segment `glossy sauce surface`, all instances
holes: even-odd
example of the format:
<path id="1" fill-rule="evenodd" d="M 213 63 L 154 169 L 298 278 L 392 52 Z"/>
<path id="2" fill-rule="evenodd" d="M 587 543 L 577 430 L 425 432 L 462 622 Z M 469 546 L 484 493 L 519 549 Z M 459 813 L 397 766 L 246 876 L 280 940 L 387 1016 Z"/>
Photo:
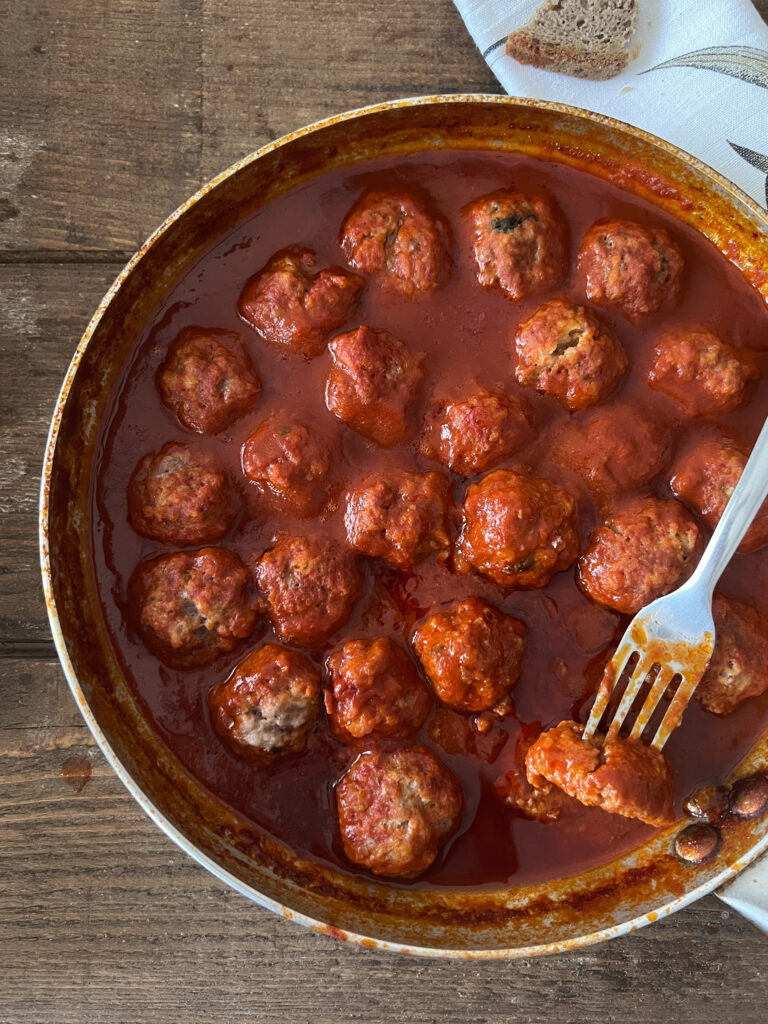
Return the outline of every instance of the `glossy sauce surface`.
<path id="1" fill-rule="evenodd" d="M 613 410 L 617 435 L 638 407 L 666 430 L 667 457 L 652 483 L 637 492 L 669 496 L 669 465 L 685 439 L 722 429 L 740 444 L 752 445 L 768 407 L 768 314 L 760 299 L 711 245 L 646 204 L 578 171 L 503 154 L 442 153 L 382 158 L 334 172 L 273 202 L 216 243 L 168 296 L 139 338 L 103 426 L 94 494 L 94 556 L 105 613 L 125 671 L 160 735 L 189 771 L 216 795 L 297 851 L 355 872 L 340 850 L 333 787 L 353 754 L 331 738 L 323 718 L 304 753 L 262 769 L 235 757 L 212 732 L 205 696 L 256 644 L 275 639 L 267 619 L 251 639 L 204 670 L 174 671 L 149 654 L 129 623 L 127 582 L 139 562 L 172 549 L 136 535 L 127 522 L 125 494 L 138 459 L 172 440 L 210 450 L 228 470 L 241 509 L 230 532 L 218 543 L 248 560 L 267 548 L 278 533 L 317 530 L 343 541 L 343 491 L 363 478 L 393 465 L 421 471 L 442 468 L 417 452 L 425 414 L 435 400 L 470 394 L 476 385 L 525 397 L 533 410 L 535 440 L 499 466 L 525 466 L 567 488 L 577 497 L 582 550 L 600 517 L 594 497 L 580 479 L 551 458 L 552 441 L 584 416 L 515 383 L 512 341 L 517 324 L 553 295 L 564 292 L 583 302 L 583 284 L 574 268 L 564 287 L 519 303 L 478 285 L 461 209 L 468 201 L 500 187 L 545 190 L 555 197 L 570 224 L 572 267 L 580 239 L 595 220 L 606 216 L 664 225 L 681 247 L 686 263 L 680 298 L 634 326 L 614 306 L 597 311 L 628 351 L 631 372 L 605 407 Z M 542 590 L 506 592 L 476 575 L 459 576 L 432 557 L 407 574 L 361 558 L 366 588 L 347 624 L 314 659 L 320 667 L 327 652 L 347 638 L 391 635 L 406 646 L 414 625 L 434 609 L 468 595 L 479 595 L 528 626 L 521 676 L 513 691 L 515 712 L 480 734 L 469 717 L 435 705 L 417 740 L 431 747 L 462 783 L 465 803 L 461 826 L 426 873 L 409 885 L 517 885 L 570 875 L 640 844 L 653 831 L 640 823 L 588 808 L 550 824 L 537 824 L 506 805 L 497 787 L 511 763 L 521 722 L 551 726 L 571 717 L 585 719 L 604 664 L 629 620 L 592 604 L 576 585 L 575 566 L 559 574 Z M 280 248 L 302 244 L 316 251 L 319 267 L 345 263 L 337 239 L 341 222 L 362 191 L 372 188 L 425 190 L 452 226 L 454 267 L 448 284 L 423 298 L 406 299 L 367 280 L 358 309 L 343 331 L 363 324 L 386 329 L 425 356 L 426 376 L 412 409 L 404 442 L 386 452 L 336 421 L 324 406 L 324 385 L 331 361 L 327 352 L 311 362 L 269 346 L 237 314 L 237 299 L 244 283 Z M 159 398 L 154 377 L 178 331 L 192 325 L 240 331 L 264 388 L 252 411 L 217 437 L 201 437 L 183 428 Z M 647 386 L 655 334 L 677 325 L 709 325 L 731 344 L 753 350 L 762 374 L 743 407 L 726 416 L 686 421 L 676 403 Z M 314 523 L 290 518 L 266 506 L 241 472 L 241 444 L 272 412 L 285 409 L 330 439 L 333 452 L 328 502 Z M 703 712 L 694 702 L 665 750 L 675 771 L 678 804 L 699 785 L 723 781 L 768 723 L 767 693 L 723 719 Z M 768 603 L 768 550 L 734 557 L 720 588 L 764 611 Z M 459 507 L 468 481 L 452 475 L 454 505 Z"/>

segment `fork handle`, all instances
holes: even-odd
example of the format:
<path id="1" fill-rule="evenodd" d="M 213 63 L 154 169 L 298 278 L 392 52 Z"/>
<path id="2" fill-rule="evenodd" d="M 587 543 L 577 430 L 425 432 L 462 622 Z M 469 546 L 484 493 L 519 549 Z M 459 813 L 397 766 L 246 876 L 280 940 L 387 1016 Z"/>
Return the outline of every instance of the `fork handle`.
<path id="1" fill-rule="evenodd" d="M 687 584 L 692 588 L 697 585 L 706 587 L 710 600 L 716 583 L 738 547 L 768 493 L 768 419 L 766 419 L 744 469 L 696 569 Z"/>

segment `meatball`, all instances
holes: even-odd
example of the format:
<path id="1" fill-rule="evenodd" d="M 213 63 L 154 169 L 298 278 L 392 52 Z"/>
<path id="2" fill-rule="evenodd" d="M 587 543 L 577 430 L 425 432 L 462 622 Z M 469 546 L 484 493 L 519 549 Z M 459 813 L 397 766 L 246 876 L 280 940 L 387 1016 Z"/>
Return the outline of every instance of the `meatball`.
<path id="1" fill-rule="evenodd" d="M 569 410 L 578 410 L 602 402 L 614 391 L 627 370 L 628 362 L 622 346 L 589 310 L 561 296 L 548 302 L 518 327 L 515 338 L 516 360 L 516 378 L 521 385 L 533 387 L 557 400 Z"/>
<path id="2" fill-rule="evenodd" d="M 406 409 L 422 376 L 421 359 L 413 355 L 407 346 L 386 331 L 362 326 L 355 331 L 337 336 L 329 345 L 334 362 L 326 384 L 326 404 L 330 412 L 354 430 L 385 448 L 395 447 L 405 432 Z"/>
<path id="3" fill-rule="evenodd" d="M 365 480 L 348 493 L 345 517 L 347 539 L 352 547 L 363 554 L 383 559 L 399 569 L 409 569 L 432 553 L 447 550 L 450 542 L 447 530 L 448 481 L 439 473 L 431 472 L 423 474 L 397 470 L 384 471 Z"/>
<path id="4" fill-rule="evenodd" d="M 698 551 L 699 529 L 689 514 L 678 501 L 643 498 L 633 500 L 616 511 L 606 523 L 595 530 L 588 547 L 579 560 L 578 573 L 581 584 L 588 596 L 599 604 L 625 614 L 633 615 L 650 602 L 669 592 L 682 582 L 692 568 Z"/>
<path id="5" fill-rule="evenodd" d="M 529 749 L 541 733 L 541 729 L 527 725 L 523 725 L 514 746 L 512 764 L 501 778 L 495 782 L 494 788 L 507 804 L 519 811 L 526 817 L 543 824 L 547 824 L 558 820 L 565 809 L 579 806 L 578 803 L 553 784 L 540 777 L 535 786 L 529 781 L 526 772 L 526 756 Z"/>
<path id="6" fill-rule="evenodd" d="M 258 559 L 255 568 L 256 582 L 268 601 L 269 613 L 276 631 L 282 639 L 312 647 L 321 644 L 349 619 L 353 605 L 361 593 L 362 581 L 354 556 L 341 545 L 316 538 L 284 535 Z"/>
<path id="7" fill-rule="evenodd" d="M 422 448 L 424 454 L 439 461 L 455 472 L 466 477 L 492 469 L 502 460 L 522 447 L 533 436 L 527 407 L 521 401 L 513 402 L 504 395 L 479 392 L 462 401 L 440 403 L 433 409 Z"/>
<path id="8" fill-rule="evenodd" d="M 471 597 L 454 604 L 448 611 L 433 613 L 414 632 L 412 644 L 439 699 L 457 710 L 475 712 L 487 710 L 498 704 L 509 692 L 519 677 L 526 631 L 524 624 L 502 613 L 478 597 Z"/>
<path id="9" fill-rule="evenodd" d="M 336 794 L 341 836 L 345 854 L 352 861 L 379 875 L 412 878 L 426 870 L 436 858 L 439 844 L 450 836 L 458 827 L 463 803 L 462 791 L 456 779 L 429 750 L 422 747 L 412 747 L 390 752 L 365 752 L 356 759 L 337 785 Z"/>
<path id="10" fill-rule="evenodd" d="M 462 510 L 462 529 L 457 545 L 457 569 L 464 573 L 471 567 L 503 587 L 534 588 L 546 586 L 555 574 L 571 565 L 578 555 L 579 543 L 576 528 L 576 506 L 572 497 L 554 483 L 510 470 L 497 470 L 468 486 Z"/>
<path id="11" fill-rule="evenodd" d="M 742 403 L 746 386 L 757 374 L 756 368 L 732 347 L 722 342 L 712 330 L 701 328 L 665 332 L 658 340 L 654 350 L 654 360 L 649 376 L 651 386 L 679 402 L 688 418 L 730 412 Z"/>
<path id="12" fill-rule="evenodd" d="M 148 647 L 162 660 L 173 667 L 188 668 L 210 664 L 220 654 L 233 650 L 239 641 L 251 635 L 258 618 L 248 591 L 248 572 L 238 557 L 230 551 L 222 548 L 204 548 L 196 551 L 163 554 L 139 566 L 132 577 L 129 588 L 132 612 L 136 617 L 139 629 Z"/>
<path id="13" fill-rule="evenodd" d="M 317 510 L 324 497 L 324 485 L 330 466 L 329 448 L 325 439 L 286 412 L 278 412 L 261 424 L 245 441 L 242 451 L 242 469 L 247 478 L 257 485 L 261 492 L 280 508 L 298 517 L 307 517 Z"/>
<path id="14" fill-rule="evenodd" d="M 351 640 L 330 654 L 326 664 L 332 688 L 325 690 L 325 704 L 334 734 L 343 741 L 354 741 L 393 737 L 408 738 L 423 724 L 431 705 L 430 696 L 413 663 L 404 650 L 389 638 L 382 637 L 372 640 Z"/>
<path id="15" fill-rule="evenodd" d="M 663 228 L 647 228 L 629 221 L 602 221 L 595 224 L 584 237 L 578 255 L 578 268 L 586 274 L 586 297 L 597 304 L 618 304 L 629 319 L 636 320 L 644 315 L 657 311 L 665 301 L 676 296 L 679 290 L 684 260 L 679 249 Z"/>
<path id="16" fill-rule="evenodd" d="M 465 210 L 473 235 L 473 249 L 479 283 L 486 287 L 499 286 L 511 299 L 518 300 L 556 287 L 566 276 L 568 260 L 568 228 L 562 213 L 552 200 L 542 195 L 527 195 L 511 190 L 501 190 L 473 201 Z"/>
<path id="17" fill-rule="evenodd" d="M 763 615 L 751 606 L 717 593 L 713 601 L 713 614 L 715 625 L 715 648 L 707 670 L 693 693 L 704 709 L 719 715 L 730 714 L 743 700 L 760 695 L 768 689 L 768 636 Z"/>
<path id="18" fill-rule="evenodd" d="M 252 409 L 261 389 L 260 381 L 242 350 L 239 336 L 227 331 L 191 327 L 182 331 L 170 346 L 168 354 L 158 373 L 157 381 L 162 400 L 177 416 L 183 425 L 199 433 L 214 434 L 221 432 L 235 420 Z"/>
<path id="19" fill-rule="evenodd" d="M 638 740 L 618 738 L 599 746 L 600 739 L 583 740 L 582 735 L 584 727 L 575 722 L 565 721 L 541 735 L 530 748 L 526 756 L 527 777 L 532 786 L 539 787 L 546 779 L 586 806 L 596 806 L 610 813 L 617 813 L 659 827 L 674 822 L 674 787 L 671 767 L 662 753 Z"/>
<path id="20" fill-rule="evenodd" d="M 414 297 L 436 288 L 446 280 L 450 272 L 449 231 L 441 218 L 430 215 L 416 197 L 407 193 L 377 191 L 363 195 L 348 215 L 342 227 L 340 243 L 349 263 L 357 269 L 375 276 L 404 295 Z"/>
<path id="21" fill-rule="evenodd" d="M 240 296 L 238 308 L 241 316 L 256 328 L 266 341 L 308 358 L 319 355 L 323 350 L 329 333 L 342 325 L 354 310 L 363 282 L 362 278 L 339 267 L 330 267 L 317 272 L 315 253 L 303 248 L 293 248 L 275 254 L 264 268 L 247 282 Z"/>
<path id="22" fill-rule="evenodd" d="M 667 456 L 667 440 L 658 423 L 651 419 L 637 406 L 621 404 L 594 411 L 567 423 L 559 430 L 553 441 L 552 456 L 557 463 L 579 474 L 598 498 L 603 500 L 622 495 L 649 481 L 661 471 Z"/>
<path id="23" fill-rule="evenodd" d="M 268 762 L 281 755 L 300 752 L 305 747 L 308 735 L 317 719 L 319 709 L 320 675 L 304 654 L 270 642 L 255 650 L 240 663 L 227 681 L 212 688 L 207 698 L 212 722 L 217 733 L 235 753 L 253 760 Z"/>

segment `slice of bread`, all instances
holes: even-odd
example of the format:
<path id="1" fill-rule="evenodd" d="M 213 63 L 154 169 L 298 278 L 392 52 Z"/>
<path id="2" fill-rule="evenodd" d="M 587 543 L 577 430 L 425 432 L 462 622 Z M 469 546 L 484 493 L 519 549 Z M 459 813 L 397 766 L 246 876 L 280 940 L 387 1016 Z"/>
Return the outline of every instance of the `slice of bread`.
<path id="1" fill-rule="evenodd" d="M 637 21 L 637 0 L 545 0 L 525 25 L 508 36 L 505 52 L 521 63 L 576 77 L 597 80 L 612 78 L 625 68 L 629 60 L 627 46 L 635 30 Z"/>

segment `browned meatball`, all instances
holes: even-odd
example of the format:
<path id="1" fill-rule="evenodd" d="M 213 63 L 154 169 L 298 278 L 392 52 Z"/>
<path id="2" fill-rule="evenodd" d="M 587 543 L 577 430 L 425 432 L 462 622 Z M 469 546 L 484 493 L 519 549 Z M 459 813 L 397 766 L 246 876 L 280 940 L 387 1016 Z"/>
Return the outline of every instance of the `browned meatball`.
<path id="1" fill-rule="evenodd" d="M 147 646 L 162 660 L 174 667 L 187 668 L 209 664 L 220 654 L 233 650 L 239 641 L 251 635 L 256 624 L 257 616 L 248 592 L 248 572 L 236 554 L 221 548 L 204 548 L 196 551 L 161 555 L 139 566 L 133 576 L 129 587 L 132 612 Z"/>
<path id="2" fill-rule="evenodd" d="M 281 755 L 298 752 L 304 749 L 310 731 L 317 720 L 319 708 L 320 675 L 308 658 L 299 652 L 271 643 L 262 646 L 247 656 L 225 682 L 212 688 L 208 696 L 208 704 L 214 729 L 236 754 L 258 761 L 268 762 Z"/>
<path id="3" fill-rule="evenodd" d="M 454 604 L 448 611 L 433 613 L 415 631 L 412 644 L 438 697 L 446 704 L 459 710 L 473 712 L 488 710 L 501 701 L 509 692 L 519 677 L 526 630 L 523 623 L 500 612 L 480 598 L 471 597 Z"/>
<path id="4" fill-rule="evenodd" d="M 679 502 L 642 497 L 627 503 L 595 530 L 588 547 L 579 560 L 578 570 L 580 582 L 590 598 L 600 604 L 625 614 L 633 615 L 650 602 L 674 589 L 693 567 L 699 536 L 697 524 Z"/>
<path id="5" fill-rule="evenodd" d="M 671 482 L 673 492 L 700 516 L 712 531 L 719 521 L 748 460 L 748 454 L 732 443 L 724 439 L 709 438 L 701 441 L 679 460 Z M 768 500 L 761 508 L 738 548 L 742 553 L 754 551 L 768 544 Z"/>
<path id="6" fill-rule="evenodd" d="M 713 613 L 715 625 L 715 648 L 708 667 L 695 692 L 695 696 L 704 709 L 719 715 L 730 714 L 743 700 L 760 695 L 768 689 L 768 636 L 764 616 L 753 607 L 720 594 L 714 594 Z"/>
<path id="7" fill-rule="evenodd" d="M 651 386 L 677 400 L 683 407 L 685 414 L 690 417 L 729 412 L 742 403 L 746 386 L 757 374 L 756 368 L 732 347 L 723 343 L 713 331 L 703 328 L 665 332 L 658 340 L 654 350 L 654 360 L 649 376 Z"/>
<path id="8" fill-rule="evenodd" d="M 513 748 L 512 764 L 507 770 L 494 784 L 494 789 L 507 804 L 519 811 L 526 817 L 543 824 L 554 822 L 560 818 L 564 810 L 579 807 L 578 802 L 541 776 L 534 787 L 529 780 L 526 773 L 526 756 L 529 749 L 541 733 L 541 728 L 523 724 Z"/>
<path id="9" fill-rule="evenodd" d="M 247 282 L 240 296 L 238 308 L 241 316 L 255 327 L 267 341 L 309 358 L 321 353 L 330 332 L 339 327 L 348 319 L 356 305 L 359 292 L 363 285 L 363 279 L 339 267 L 330 267 L 317 272 L 315 253 L 303 248 L 293 248 L 275 254 L 264 268 Z"/>
<path id="10" fill-rule="evenodd" d="M 334 734 L 343 741 L 356 741 L 391 737 L 405 738 L 413 734 L 425 721 L 431 703 L 428 690 L 420 679 L 414 664 L 403 649 L 386 636 L 371 640 L 362 639 L 349 641 L 329 655 L 326 664 L 332 688 L 325 690 L 325 704 Z"/>
<path id="11" fill-rule="evenodd" d="M 646 228 L 631 221 L 602 221 L 595 224 L 584 237 L 578 255 L 579 268 L 586 274 L 586 297 L 597 304 L 618 304 L 629 319 L 635 320 L 646 314 L 657 311 L 665 301 L 678 294 L 683 266 L 683 260 L 679 249 L 663 228 Z"/>
<path id="12" fill-rule="evenodd" d="M 337 785 L 336 794 L 341 836 L 345 854 L 352 861 L 379 875 L 412 878 L 426 870 L 435 859 L 440 844 L 458 828 L 463 803 L 462 792 L 456 779 L 431 752 L 421 746 L 390 752 L 366 752 L 356 759 Z"/>
<path id="13" fill-rule="evenodd" d="M 260 381 L 243 351 L 239 336 L 227 331 L 191 327 L 183 330 L 170 346 L 167 358 L 159 370 L 157 380 L 162 400 L 177 416 L 183 425 L 199 433 L 214 434 L 221 432 L 236 419 L 252 409 L 261 389 Z"/>
<path id="14" fill-rule="evenodd" d="M 386 331 L 363 326 L 352 332 L 336 336 L 329 346 L 334 361 L 326 384 L 326 405 L 335 416 L 357 432 L 386 448 L 396 446 L 404 434 L 406 411 L 422 375 L 421 359 L 413 355 L 407 346 Z"/>
<path id="15" fill-rule="evenodd" d="M 351 489 L 347 497 L 345 520 L 347 539 L 352 547 L 366 555 L 383 559 L 399 569 L 408 569 L 434 552 L 446 551 L 450 542 L 447 530 L 448 481 L 439 473 L 415 473 L 399 470 L 386 470 L 364 480 L 361 484 Z"/>
<path id="16" fill-rule="evenodd" d="M 486 287 L 499 286 L 511 299 L 518 300 L 556 287 L 566 276 L 568 256 L 568 228 L 562 213 L 552 200 L 542 195 L 527 195 L 511 190 L 501 190 L 473 201 L 465 210 L 473 235 L 473 248 L 479 282 Z"/>
<path id="17" fill-rule="evenodd" d="M 362 588 L 362 580 L 353 555 L 341 545 L 316 538 L 285 535 L 279 538 L 272 548 L 265 552 L 256 563 L 255 574 L 258 586 L 267 599 L 270 615 L 275 629 L 282 639 L 312 647 L 322 643 L 347 621 Z"/>
<path id="18" fill-rule="evenodd" d="M 516 378 L 521 385 L 534 387 L 539 391 L 556 399 L 569 410 L 577 410 L 604 401 L 615 389 L 627 370 L 628 362 L 622 346 L 589 310 L 561 296 L 549 301 L 518 327 L 515 338 L 516 360 Z"/>
<path id="19" fill-rule="evenodd" d="M 523 402 L 511 400 L 504 395 L 479 392 L 462 401 L 439 403 L 432 411 L 421 450 L 429 457 L 433 457 L 461 476 L 469 476 L 491 469 L 502 460 L 519 449 L 531 438 L 532 430 L 527 408 Z"/>
<path id="20" fill-rule="evenodd" d="M 298 517 L 307 517 L 317 510 L 324 497 L 324 485 L 330 466 L 330 455 L 327 440 L 286 412 L 278 412 L 261 424 L 245 441 L 242 451 L 242 471 L 274 504 Z"/>
<path id="21" fill-rule="evenodd" d="M 662 470 L 667 454 L 667 443 L 663 430 L 638 407 L 627 404 L 612 404 L 610 408 L 597 410 L 564 424 L 554 437 L 552 453 L 555 461 L 579 474 L 601 501 L 625 494 L 650 480 Z"/>
<path id="22" fill-rule="evenodd" d="M 411 297 L 430 291 L 445 281 L 450 273 L 449 234 L 446 224 L 440 217 L 430 215 L 416 197 L 407 193 L 376 191 L 363 195 L 348 215 L 342 227 L 340 244 L 350 264 L 361 271 L 374 275 L 382 282 Z"/>
<path id="23" fill-rule="evenodd" d="M 543 733 L 530 748 L 526 756 L 527 777 L 533 786 L 540 786 L 544 780 L 549 781 L 586 806 L 594 806 L 659 827 L 674 822 L 674 787 L 671 767 L 662 753 L 638 740 L 619 738 L 599 746 L 599 739 L 583 740 L 582 735 L 584 727 L 574 722 L 566 721 Z"/>
<path id="24" fill-rule="evenodd" d="M 470 567 L 485 575 L 502 587 L 535 588 L 545 586 L 556 573 L 569 567 L 578 555 L 579 545 L 576 529 L 576 507 L 573 498 L 559 487 L 546 480 L 507 470 L 498 470 L 469 485 L 462 510 L 463 519 L 461 534 L 457 544 L 457 570 L 464 572 Z"/>
<path id="25" fill-rule="evenodd" d="M 211 456 L 180 444 L 168 443 L 159 452 L 146 455 L 138 464 L 130 480 L 128 491 L 128 511 L 130 523 L 135 530 L 145 536 L 168 543 L 180 545 L 210 543 L 218 540 L 226 533 L 234 518 L 235 511 L 227 478 Z"/>

